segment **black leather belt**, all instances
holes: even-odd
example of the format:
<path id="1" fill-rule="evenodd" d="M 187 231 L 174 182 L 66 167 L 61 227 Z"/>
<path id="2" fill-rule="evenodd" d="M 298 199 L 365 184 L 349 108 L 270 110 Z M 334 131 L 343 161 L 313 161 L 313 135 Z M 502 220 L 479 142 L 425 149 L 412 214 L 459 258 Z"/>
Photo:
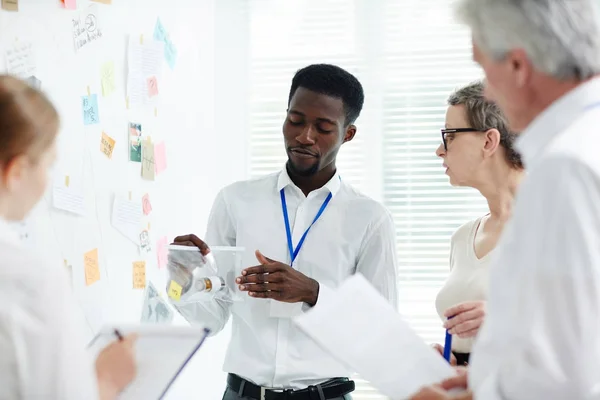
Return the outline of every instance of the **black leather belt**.
<path id="1" fill-rule="evenodd" d="M 228 387 L 233 391 L 237 392 L 240 397 L 258 400 L 319 400 L 336 399 L 354 391 L 355 387 L 355 382 L 346 378 L 335 378 L 322 383 L 322 384 L 310 386 L 306 389 L 277 391 L 263 388 L 248 381 L 234 374 L 228 374 L 227 381 Z"/>

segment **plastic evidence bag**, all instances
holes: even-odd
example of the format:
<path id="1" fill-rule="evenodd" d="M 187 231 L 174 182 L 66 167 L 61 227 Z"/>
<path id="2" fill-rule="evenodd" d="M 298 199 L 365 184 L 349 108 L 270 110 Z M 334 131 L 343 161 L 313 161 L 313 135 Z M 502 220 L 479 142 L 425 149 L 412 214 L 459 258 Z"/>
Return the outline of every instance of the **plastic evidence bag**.
<path id="1" fill-rule="evenodd" d="M 242 257 L 245 250 L 243 247 L 222 246 L 210 247 L 210 251 L 205 257 L 197 247 L 190 246 L 170 245 L 168 249 L 168 260 L 166 270 L 168 274 L 166 291 L 169 298 L 174 304 L 182 304 L 208 300 L 215 297 L 228 302 L 242 301 L 243 297 L 235 281 L 236 277 L 241 276 L 242 266 Z"/>

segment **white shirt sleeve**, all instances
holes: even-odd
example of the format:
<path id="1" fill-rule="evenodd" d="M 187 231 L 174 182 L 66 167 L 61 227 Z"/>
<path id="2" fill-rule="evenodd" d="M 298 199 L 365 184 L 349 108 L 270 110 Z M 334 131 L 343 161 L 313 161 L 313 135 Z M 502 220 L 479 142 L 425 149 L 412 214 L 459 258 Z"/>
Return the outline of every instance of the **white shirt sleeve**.
<path id="1" fill-rule="evenodd" d="M 10 371 L 2 371 L 5 377 L 11 376 L 16 378 L 6 382 L 8 387 L 0 388 L 0 398 L 45 399 L 57 399 L 70 400 L 89 399 L 93 400 L 98 398 L 98 388 L 94 362 L 86 351 L 82 328 L 75 317 L 75 299 L 64 275 L 60 273 L 59 267 L 52 269 L 44 266 L 40 263 L 19 264 L 19 268 L 31 268 L 38 275 L 30 274 L 30 282 L 22 282 L 13 293 L 14 307 L 3 310 L 0 314 L 0 352 L 4 360 L 14 360 L 15 364 Z"/>
<path id="2" fill-rule="evenodd" d="M 202 301 L 184 304 L 180 304 L 172 303 L 182 316 L 191 323 L 197 323 L 207 327 L 211 330 L 211 335 L 218 333 L 224 328 L 231 314 L 231 303 L 217 293 L 215 297 Z M 236 246 L 236 232 L 226 199 L 225 188 L 218 193 L 212 208 L 208 222 L 206 235 L 202 239 L 210 246 Z"/>
<path id="3" fill-rule="evenodd" d="M 546 162 L 526 179 L 519 193 L 511 227 L 496 263 L 491 268 L 514 270 L 513 277 L 497 274 L 507 279 L 492 281 L 491 302 L 481 345 L 478 343 L 469 378 L 477 399 L 505 399 L 518 400 L 541 399 L 600 399 L 600 275 L 600 181 L 588 167 L 574 160 L 562 158 L 555 158 Z"/>
<path id="4" fill-rule="evenodd" d="M 386 210 L 380 219 L 373 224 L 368 231 L 360 249 L 357 262 L 356 272 L 362 274 L 380 293 L 384 297 L 397 309 L 398 304 L 397 281 L 397 267 L 396 244 L 395 227 L 393 219 L 387 210 Z M 320 284 L 319 293 L 317 304 L 327 302 L 334 294 L 334 290 L 324 285 Z"/>

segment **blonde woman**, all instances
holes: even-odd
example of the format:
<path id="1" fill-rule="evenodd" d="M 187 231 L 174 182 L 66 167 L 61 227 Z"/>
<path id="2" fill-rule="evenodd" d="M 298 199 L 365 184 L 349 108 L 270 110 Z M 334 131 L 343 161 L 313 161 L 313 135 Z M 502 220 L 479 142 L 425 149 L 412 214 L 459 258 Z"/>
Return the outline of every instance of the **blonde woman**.
<path id="1" fill-rule="evenodd" d="M 94 362 L 85 351 L 85 344 L 74 320 L 73 308 L 74 300 L 64 270 L 61 265 L 48 265 L 43 255 L 21 246 L 17 237 L 9 226 L 9 222 L 22 220 L 40 200 L 47 186 L 48 171 L 56 156 L 55 140 L 59 129 L 59 118 L 55 109 L 45 96 L 16 78 L 0 76 L 0 255 L 0 361 L 0 399 L 50 399 L 73 400 L 113 399 L 134 378 L 135 368 L 132 347 L 134 337 L 127 337 L 110 345 L 102 351 Z"/>

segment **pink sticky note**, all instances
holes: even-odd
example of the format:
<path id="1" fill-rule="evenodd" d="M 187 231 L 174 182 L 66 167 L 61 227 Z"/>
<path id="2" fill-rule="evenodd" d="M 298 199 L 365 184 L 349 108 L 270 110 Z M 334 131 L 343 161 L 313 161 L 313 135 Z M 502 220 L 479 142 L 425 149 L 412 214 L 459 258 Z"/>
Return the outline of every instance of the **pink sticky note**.
<path id="1" fill-rule="evenodd" d="M 166 158 L 166 149 L 165 144 L 166 143 L 162 142 L 158 144 L 157 143 L 154 147 L 155 153 L 155 172 L 158 174 L 162 173 L 167 167 Z"/>
<path id="2" fill-rule="evenodd" d="M 142 199 L 143 211 L 145 215 L 149 215 L 152 210 L 152 208 L 149 197 L 149 194 L 145 194 Z"/>
<path id="3" fill-rule="evenodd" d="M 168 244 L 167 237 L 161 237 L 157 242 L 156 249 L 157 247 L 157 255 L 158 267 L 159 269 L 164 268 L 167 264 L 167 246 Z"/>
<path id="4" fill-rule="evenodd" d="M 150 97 L 152 97 L 158 95 L 157 78 L 153 76 L 147 79 L 148 95 Z"/>
<path id="5" fill-rule="evenodd" d="M 78 8 L 77 7 L 76 0 L 64 0 L 65 8 L 68 9 L 74 10 Z"/>

